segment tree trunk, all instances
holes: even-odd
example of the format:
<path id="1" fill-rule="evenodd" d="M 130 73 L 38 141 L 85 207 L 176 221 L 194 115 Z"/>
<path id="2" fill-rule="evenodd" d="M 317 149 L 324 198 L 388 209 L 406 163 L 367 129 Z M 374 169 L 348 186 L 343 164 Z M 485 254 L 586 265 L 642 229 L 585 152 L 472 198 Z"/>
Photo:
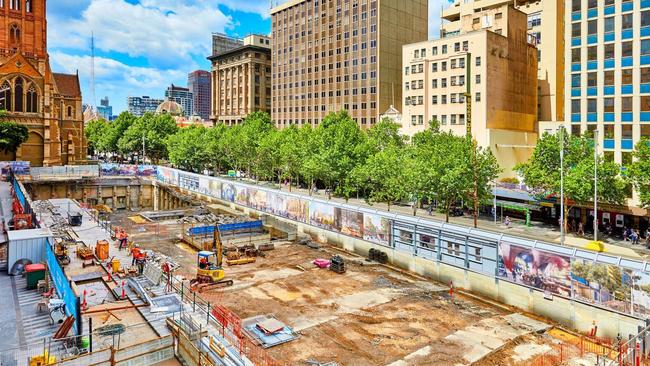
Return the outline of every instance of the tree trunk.
<path id="1" fill-rule="evenodd" d="M 387 211 L 390 212 L 390 210 L 391 202 L 389 201 L 387 201 Z"/>
<path id="2" fill-rule="evenodd" d="M 445 222 L 448 223 L 449 223 L 449 213 L 450 203 L 445 203 Z"/>
<path id="3" fill-rule="evenodd" d="M 292 177 L 290 174 L 289 179 L 289 192 L 291 192 L 292 188 Z"/>

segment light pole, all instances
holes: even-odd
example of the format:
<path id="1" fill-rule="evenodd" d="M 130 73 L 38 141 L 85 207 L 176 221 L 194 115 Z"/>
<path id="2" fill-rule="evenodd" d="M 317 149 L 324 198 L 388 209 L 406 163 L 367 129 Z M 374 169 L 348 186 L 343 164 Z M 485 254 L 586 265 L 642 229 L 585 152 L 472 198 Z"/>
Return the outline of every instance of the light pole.
<path id="1" fill-rule="evenodd" d="M 145 135 L 143 132 L 142 141 L 142 165 L 146 164 L 145 163 Z"/>
<path id="2" fill-rule="evenodd" d="M 598 233 L 598 225 L 597 204 L 597 170 L 598 166 L 597 162 L 598 158 L 598 131 L 594 129 L 594 224 L 593 222 L 594 230 L 594 241 L 597 241 Z"/>

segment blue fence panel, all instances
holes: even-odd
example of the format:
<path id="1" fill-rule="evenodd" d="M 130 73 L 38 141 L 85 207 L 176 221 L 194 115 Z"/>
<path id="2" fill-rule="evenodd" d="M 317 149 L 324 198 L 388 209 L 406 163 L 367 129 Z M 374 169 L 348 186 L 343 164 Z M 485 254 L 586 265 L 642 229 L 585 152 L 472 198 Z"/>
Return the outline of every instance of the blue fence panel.
<path id="1" fill-rule="evenodd" d="M 262 228 L 263 224 L 264 223 L 260 220 L 256 220 L 258 221 L 243 222 L 239 223 L 225 224 L 218 225 L 219 231 L 228 231 L 246 229 L 257 229 Z"/>
<path id="2" fill-rule="evenodd" d="M 66 314 L 75 318 L 75 322 L 73 328 L 75 335 L 81 335 L 81 320 L 79 308 L 80 305 L 78 296 L 76 296 L 70 285 L 68 280 L 61 268 L 56 258 L 49 242 L 46 245 L 46 260 L 49 272 L 53 280 L 55 288 L 59 297 L 65 302 L 65 308 Z"/>
<path id="3" fill-rule="evenodd" d="M 18 180 L 14 178 L 13 185 L 14 191 L 21 205 L 25 210 L 27 209 L 26 204 L 26 199 L 19 185 Z"/>

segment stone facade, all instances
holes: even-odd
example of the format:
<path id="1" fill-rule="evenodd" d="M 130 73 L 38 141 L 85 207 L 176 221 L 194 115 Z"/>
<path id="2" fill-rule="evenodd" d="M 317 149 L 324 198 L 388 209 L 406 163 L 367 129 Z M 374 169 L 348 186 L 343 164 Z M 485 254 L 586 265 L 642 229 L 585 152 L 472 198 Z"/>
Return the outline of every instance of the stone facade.
<path id="1" fill-rule="evenodd" d="M 47 49 L 46 0 L 15 0 L 0 2 L 0 12 L 2 19 L 0 23 L 0 109 L 7 110 L 6 120 L 23 124 L 29 128 L 29 138 L 18 150 L 16 154 L 0 153 L 0 160 L 17 160 L 30 161 L 32 166 L 46 166 L 72 164 L 78 163 L 86 158 L 87 145 L 84 136 L 82 101 L 78 75 L 53 73 L 50 67 Z"/>

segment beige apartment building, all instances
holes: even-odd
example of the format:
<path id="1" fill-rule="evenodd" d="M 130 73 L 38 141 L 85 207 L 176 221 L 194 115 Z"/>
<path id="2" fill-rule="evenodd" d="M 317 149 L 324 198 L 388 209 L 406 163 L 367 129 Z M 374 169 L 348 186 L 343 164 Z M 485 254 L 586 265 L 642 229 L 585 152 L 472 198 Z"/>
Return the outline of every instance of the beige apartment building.
<path id="1" fill-rule="evenodd" d="M 244 38 L 241 46 L 213 55 L 208 58 L 212 63 L 212 95 L 211 120 L 215 123 L 223 123 L 230 126 L 241 123 L 248 114 L 257 111 L 263 111 L 270 112 L 271 104 L 271 41 L 269 37 L 258 35 L 251 35 Z"/>
<path id="2" fill-rule="evenodd" d="M 468 82 L 470 84 L 471 106 L 471 133 L 480 146 L 491 148 L 503 169 L 502 176 L 513 176 L 512 167 L 530 156 L 537 140 L 538 88 L 538 75 L 537 49 L 527 34 L 527 15 L 508 4 L 461 16 L 457 33 L 448 34 L 443 38 L 403 46 L 404 80 L 403 84 L 404 102 L 401 133 L 412 135 L 429 127 L 428 122 L 435 118 L 443 129 L 452 131 L 460 135 L 466 134 L 468 122 L 466 95 Z"/>
<path id="3" fill-rule="evenodd" d="M 461 20 L 464 15 L 473 14 L 486 10 L 500 7 L 504 5 L 511 5 L 526 14 L 528 18 L 528 32 L 533 38 L 538 50 L 538 110 L 539 132 L 557 129 L 564 120 L 565 86 L 564 75 L 565 63 L 564 58 L 565 40 L 565 25 L 564 18 L 565 0 L 456 0 L 453 5 L 442 11 L 443 24 L 441 28 L 441 38 L 457 35 L 461 32 Z"/>
<path id="4" fill-rule="evenodd" d="M 402 91 L 401 55 L 402 45 L 427 39 L 428 0 L 291 0 L 272 9 L 273 60 L 272 117 L 278 127 L 306 124 L 317 125 L 328 113 L 346 109 L 361 127 L 369 127 L 377 121 L 379 114 L 389 109 L 392 104 L 401 109 Z"/>

